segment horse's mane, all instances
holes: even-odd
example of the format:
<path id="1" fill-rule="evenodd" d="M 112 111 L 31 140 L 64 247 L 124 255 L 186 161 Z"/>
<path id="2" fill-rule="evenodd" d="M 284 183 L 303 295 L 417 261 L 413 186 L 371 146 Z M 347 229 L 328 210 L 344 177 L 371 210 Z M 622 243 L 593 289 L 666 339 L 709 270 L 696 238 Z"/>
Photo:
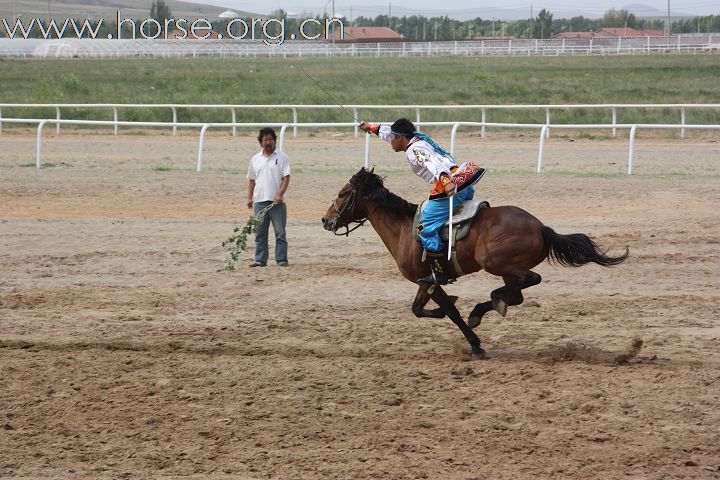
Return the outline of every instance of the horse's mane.
<path id="1" fill-rule="evenodd" d="M 417 204 L 410 203 L 397 195 L 389 191 L 383 184 L 383 178 L 373 172 L 373 170 L 368 170 L 363 167 L 350 179 L 349 183 L 358 190 L 358 193 L 364 197 L 369 197 L 375 201 L 389 213 L 402 218 L 407 217 L 414 218 L 417 208 Z"/>

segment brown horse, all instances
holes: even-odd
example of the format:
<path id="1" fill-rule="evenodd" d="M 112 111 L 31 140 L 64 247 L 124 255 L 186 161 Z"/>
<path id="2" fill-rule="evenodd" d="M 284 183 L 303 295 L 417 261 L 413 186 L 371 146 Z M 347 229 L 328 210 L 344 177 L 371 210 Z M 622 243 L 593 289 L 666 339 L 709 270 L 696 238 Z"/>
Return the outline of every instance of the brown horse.
<path id="1" fill-rule="evenodd" d="M 522 289 L 541 283 L 541 275 L 529 270 L 548 258 L 561 265 L 577 267 L 592 262 L 606 267 L 622 263 L 628 257 L 628 250 L 619 257 L 606 256 L 590 238 L 583 234 L 559 235 L 527 212 L 513 205 L 481 209 L 474 218 L 469 235 L 456 243 L 457 258 L 463 272 L 454 272 L 453 277 L 482 270 L 502 278 L 506 285 L 490 293 L 490 300 L 476 305 L 465 322 L 455 306 L 456 297 L 450 296 L 439 286 L 420 285 L 412 306 L 413 313 L 419 317 L 443 318 L 447 315 L 460 329 L 471 346 L 473 357 L 485 358 L 485 353 L 473 328 L 479 325 L 484 314 L 494 309 L 504 316 L 507 307 L 523 303 Z M 422 259 L 422 247 L 414 238 L 412 230 L 417 205 L 409 203 L 384 187 L 382 178 L 363 167 L 341 190 L 322 220 L 325 229 L 340 235 L 346 235 L 369 220 L 395 260 L 402 275 L 413 283 L 429 273 L 430 268 Z M 430 298 L 440 307 L 432 310 L 424 309 Z M 339 228 L 346 228 L 345 232 L 337 233 Z M 354 228 L 348 228 L 351 223 L 358 223 Z"/>

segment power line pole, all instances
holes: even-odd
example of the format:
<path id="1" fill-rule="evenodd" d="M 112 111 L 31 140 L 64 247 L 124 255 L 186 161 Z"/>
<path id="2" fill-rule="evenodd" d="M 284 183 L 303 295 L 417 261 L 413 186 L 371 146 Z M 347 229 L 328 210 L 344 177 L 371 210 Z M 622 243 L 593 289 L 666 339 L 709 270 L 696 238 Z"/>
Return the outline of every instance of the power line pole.
<path id="1" fill-rule="evenodd" d="M 530 30 L 530 34 L 529 38 L 533 38 L 534 36 L 534 25 L 533 8 L 531 3 L 530 8 L 530 24 L 531 28 Z"/>
<path id="2" fill-rule="evenodd" d="M 668 0 L 668 4 L 667 21 L 667 25 L 666 27 L 668 40 L 669 42 L 670 32 L 671 34 L 670 21 L 670 0 Z"/>

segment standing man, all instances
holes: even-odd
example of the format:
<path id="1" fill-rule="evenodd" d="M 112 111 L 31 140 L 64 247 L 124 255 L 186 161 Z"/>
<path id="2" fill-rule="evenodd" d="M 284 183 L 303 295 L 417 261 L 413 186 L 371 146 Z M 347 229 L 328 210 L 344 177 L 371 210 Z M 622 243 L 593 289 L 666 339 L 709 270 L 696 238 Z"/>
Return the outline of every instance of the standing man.
<path id="1" fill-rule="evenodd" d="M 252 157 L 247 173 L 248 183 L 248 191 L 247 204 L 248 208 L 254 208 L 255 217 L 265 209 L 270 207 L 262 223 L 258 225 L 255 237 L 256 248 L 255 253 L 255 261 L 248 266 L 252 267 L 265 267 L 268 259 L 268 242 L 269 224 L 272 223 L 275 234 L 275 259 L 278 266 L 288 266 L 286 230 L 287 211 L 284 196 L 290 182 L 290 162 L 287 156 L 282 151 L 276 150 L 276 143 L 277 137 L 275 131 L 268 126 L 260 130 L 258 137 L 262 150 Z"/>

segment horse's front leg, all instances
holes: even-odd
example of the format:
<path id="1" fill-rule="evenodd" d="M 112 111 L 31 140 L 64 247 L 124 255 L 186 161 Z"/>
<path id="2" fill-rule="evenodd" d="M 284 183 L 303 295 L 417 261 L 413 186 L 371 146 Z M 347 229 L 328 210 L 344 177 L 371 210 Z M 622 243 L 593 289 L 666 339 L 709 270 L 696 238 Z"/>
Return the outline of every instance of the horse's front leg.
<path id="1" fill-rule="evenodd" d="M 476 358 L 485 358 L 486 354 L 480 345 L 480 341 L 478 337 L 464 320 L 454 304 L 454 302 L 440 286 L 436 286 L 431 294 L 431 298 L 443 309 L 453 322 L 456 324 L 470 344 L 472 356 Z"/>
<path id="2" fill-rule="evenodd" d="M 444 318 L 446 315 L 446 310 L 441 307 L 434 309 L 426 309 L 424 308 L 429 301 L 431 297 L 429 290 L 428 285 L 420 285 L 417 293 L 412 305 L 412 311 L 416 317 Z M 453 306 L 458 298 L 457 296 L 447 296 L 450 302 Z"/>

